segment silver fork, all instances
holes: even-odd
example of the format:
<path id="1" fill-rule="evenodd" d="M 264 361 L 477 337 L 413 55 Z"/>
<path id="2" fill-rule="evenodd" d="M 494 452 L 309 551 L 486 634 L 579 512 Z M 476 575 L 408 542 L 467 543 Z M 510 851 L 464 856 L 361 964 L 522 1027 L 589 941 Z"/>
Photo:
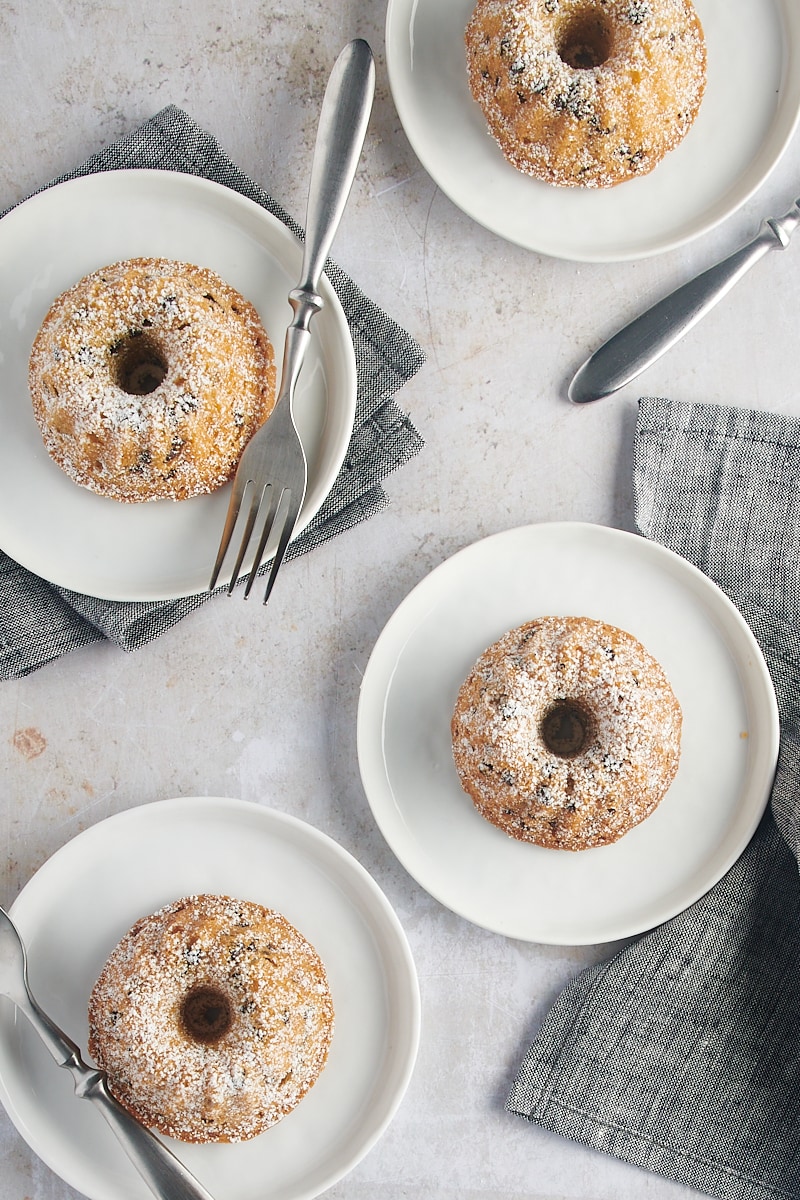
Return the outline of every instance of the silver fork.
<path id="1" fill-rule="evenodd" d="M 159 1200 L 212 1200 L 210 1194 L 160 1140 L 131 1116 L 115 1099 L 109 1091 L 104 1072 L 88 1066 L 83 1060 L 78 1046 L 63 1032 L 41 1008 L 32 993 L 28 982 L 25 946 L 15 925 L 4 909 L 0 907 L 0 995 L 6 995 L 28 1019 L 47 1047 L 57 1064 L 72 1073 L 76 1097 L 90 1101 L 99 1109 L 140 1174 Z"/>
<path id="2" fill-rule="evenodd" d="M 250 594 L 273 530 L 279 533 L 263 602 L 267 604 L 306 494 L 307 460 L 293 418 L 294 391 L 310 337 L 309 322 L 324 305 L 318 290 L 319 281 L 354 179 L 372 105 L 375 81 L 375 69 L 371 48 L 360 38 L 347 44 L 335 62 L 323 99 L 310 179 L 301 283 L 288 294 L 294 316 L 286 332 L 281 381 L 275 406 L 267 421 L 247 444 L 236 472 L 221 541 L 208 589 L 214 589 L 246 495 L 250 495 L 242 536 L 227 590 L 231 595 L 252 538 L 260 510 L 266 506 L 260 534 L 244 592 L 246 599 Z"/>

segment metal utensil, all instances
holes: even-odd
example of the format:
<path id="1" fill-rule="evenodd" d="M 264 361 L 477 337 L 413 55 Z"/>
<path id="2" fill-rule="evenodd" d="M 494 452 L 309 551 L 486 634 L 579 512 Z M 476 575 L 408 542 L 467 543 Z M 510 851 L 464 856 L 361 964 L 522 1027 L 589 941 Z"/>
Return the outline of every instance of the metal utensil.
<path id="1" fill-rule="evenodd" d="M 96 1105 L 116 1135 L 125 1151 L 147 1184 L 160 1200 L 213 1200 L 208 1192 L 161 1141 L 131 1116 L 114 1098 L 108 1089 L 105 1073 L 84 1063 L 78 1046 L 63 1032 L 41 1008 L 32 994 L 28 981 L 26 950 L 16 926 L 4 909 L 0 908 L 0 995 L 6 995 L 29 1020 L 58 1065 L 68 1070 L 73 1077 L 75 1095 Z"/>
<path id="2" fill-rule="evenodd" d="M 727 294 L 743 275 L 768 252 L 776 248 L 785 248 L 800 223 L 800 198 L 784 216 L 763 220 L 756 238 L 730 256 L 705 271 L 660 301 L 613 336 L 588 358 L 575 374 L 568 390 L 569 400 L 581 404 L 606 397 L 633 380 L 672 346 Z"/>
<path id="3" fill-rule="evenodd" d="M 302 506 L 307 482 L 307 462 L 293 417 L 294 391 L 310 336 L 309 322 L 324 305 L 317 289 L 328 252 L 346 204 L 362 148 L 374 96 L 375 70 L 371 49 L 366 42 L 359 38 L 347 44 L 335 62 L 323 100 L 310 179 L 301 283 L 288 296 L 295 315 L 286 332 L 281 382 L 275 409 L 247 445 L 237 469 L 223 533 L 208 588 L 214 589 L 247 491 L 251 501 L 227 591 L 231 595 L 251 540 L 262 502 L 267 503 L 262 529 L 244 592 L 248 598 L 273 529 L 280 532 L 263 602 L 267 603 Z"/>

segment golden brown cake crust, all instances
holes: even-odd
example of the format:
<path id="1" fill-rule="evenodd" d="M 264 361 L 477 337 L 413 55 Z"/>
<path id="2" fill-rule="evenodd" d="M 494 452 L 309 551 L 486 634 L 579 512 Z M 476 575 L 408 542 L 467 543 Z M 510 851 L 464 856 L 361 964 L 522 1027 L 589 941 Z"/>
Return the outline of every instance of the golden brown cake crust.
<path id="1" fill-rule="evenodd" d="M 294 1108 L 317 1079 L 325 1063 L 332 1036 L 334 1012 L 325 969 L 316 951 L 283 915 L 255 903 L 213 894 L 185 897 L 138 921 L 113 950 L 92 992 L 89 1005 L 89 1050 L 97 1065 L 107 1072 L 111 1092 L 138 1120 L 164 1134 L 189 1142 L 239 1142 L 263 1132 Z"/>
<path id="2" fill-rule="evenodd" d="M 652 813 L 670 786 L 680 764 L 681 708 L 660 665 L 632 635 L 605 623 L 582 617 L 541 617 L 508 632 L 480 656 L 458 693 L 451 728 L 454 760 L 462 785 L 482 815 L 512 837 L 546 847 L 577 851 L 614 842 Z"/>
<path id="3" fill-rule="evenodd" d="M 705 91 L 706 53 L 703 30 L 691 0 L 478 0 L 465 33 L 469 85 L 505 157 L 519 170 L 553 185 L 605 188 L 651 171 L 683 138 L 696 118 Z"/>
<path id="4" fill-rule="evenodd" d="M 199 266 L 160 258 L 139 258 L 116 262 L 83 278 L 53 302 L 35 339 L 30 357 L 29 383 L 34 413 L 48 453 L 73 481 L 103 496 L 129 502 L 167 498 L 177 500 L 214 491 L 231 477 L 248 440 L 268 416 L 275 402 L 275 369 L 273 349 L 254 307 L 215 273 Z"/>

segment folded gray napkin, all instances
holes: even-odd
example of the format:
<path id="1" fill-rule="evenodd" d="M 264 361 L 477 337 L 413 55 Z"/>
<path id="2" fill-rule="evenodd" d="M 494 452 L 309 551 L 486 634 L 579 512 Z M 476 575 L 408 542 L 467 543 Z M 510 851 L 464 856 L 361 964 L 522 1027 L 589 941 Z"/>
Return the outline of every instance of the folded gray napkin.
<path id="1" fill-rule="evenodd" d="M 627 946 L 610 961 L 584 972 L 561 994 L 524 1059 L 507 1103 L 510 1111 L 568 1137 L 724 1200 L 800 1198 L 800 892 L 797 861 L 800 842 L 800 533 L 800 421 L 766 413 L 648 399 L 640 402 L 634 461 L 635 513 L 640 531 L 691 561 L 715 581 L 738 606 L 762 646 L 776 689 L 782 725 L 779 765 L 769 808 L 745 853 L 713 890 L 684 913 Z"/>
<path id="2" fill-rule="evenodd" d="M 342 270 L 329 260 L 325 270 L 345 311 L 353 341 L 357 368 L 357 403 L 354 429 L 344 464 L 327 500 L 302 535 L 291 544 L 287 557 L 296 557 L 379 511 L 388 501 L 380 482 L 390 473 L 407 462 L 424 445 L 421 436 L 392 398 L 426 361 L 421 347 L 365 295 Z M 209 598 L 204 594 L 167 602 L 127 603 L 105 601 L 56 587 L 27 571 L 0 551 L 0 678 L 21 677 L 69 651 L 106 637 L 126 650 L 135 650 L 159 635 Z M 265 207 L 302 238 L 302 230 L 271 198 L 228 159 L 216 141 L 176 106 L 168 106 L 133 132 L 99 152 L 63 180 L 104 170 L 149 168 L 178 171 L 203 176 L 238 191 Z"/>

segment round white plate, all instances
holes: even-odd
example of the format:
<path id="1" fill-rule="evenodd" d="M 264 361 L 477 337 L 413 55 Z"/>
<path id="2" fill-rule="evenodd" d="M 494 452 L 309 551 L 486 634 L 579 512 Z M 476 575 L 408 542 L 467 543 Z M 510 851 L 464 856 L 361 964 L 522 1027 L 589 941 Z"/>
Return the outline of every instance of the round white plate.
<path id="1" fill-rule="evenodd" d="M 379 828 L 402 864 L 427 891 L 458 914 L 493 931 L 529 941 L 566 945 L 601 943 L 641 932 L 678 913 L 706 892 L 735 861 L 751 837 L 767 802 L 778 755 L 778 714 L 770 677 L 757 643 L 737 609 L 705 575 L 669 550 L 632 534 L 592 525 L 554 523 L 512 529 L 469 546 L 438 567 L 409 594 L 385 627 L 371 655 L 362 684 L 358 715 L 358 753 L 364 787 Z M 458 689 L 481 652 L 504 632 L 540 615 L 577 615 L 603 620 L 633 633 L 662 664 L 683 709 L 682 755 L 677 776 L 655 813 L 613 845 L 577 852 L 547 850 L 509 837 L 479 815 L 460 786 L 451 753 L 450 721 Z"/>
<path id="2" fill-rule="evenodd" d="M 529 249 L 557 257 L 582 261 L 615 261 L 648 256 L 682 244 L 717 225 L 750 197 L 778 162 L 794 130 L 800 110 L 800 72 L 789 68 L 800 46 L 800 7 L 795 0 L 757 0 L 753 4 L 723 0 L 694 0 L 707 39 L 708 67 L 707 89 L 698 117 L 684 141 L 649 175 L 608 190 L 556 188 L 523 175 L 506 162 L 468 88 L 463 34 L 475 0 L 389 0 L 386 24 L 386 51 L 391 89 L 402 124 L 419 160 L 442 190 L 462 210 L 490 230 Z"/>
<path id="3" fill-rule="evenodd" d="M 326 966 L 335 1007 L 334 1036 L 325 1070 L 299 1106 L 280 1123 L 250 1141 L 235 1145 L 190 1145 L 164 1139 L 217 1200 L 307 1200 L 318 1195 L 351 1170 L 381 1135 L 399 1105 L 413 1069 L 419 1037 L 419 996 L 416 975 L 405 936 L 384 895 L 363 868 L 333 840 L 295 818 L 254 804 L 231 799 L 185 798 L 143 806 L 98 823 L 63 847 L 31 879 L 10 910 L 28 946 L 30 982 L 41 1005 L 83 1047 L 88 1035 L 86 1008 L 91 988 L 113 946 L 137 918 L 180 896 L 206 891 L 250 899 L 283 912 L 316 947 Z M 11 1003 L 0 998 L 0 1097 L 24 1140 L 57 1174 L 91 1200 L 153 1200 L 98 1111 L 74 1097 L 70 1076 L 56 1066 L 23 1017 L 16 1020 Z"/>
<path id="4" fill-rule="evenodd" d="M 302 248 L 292 233 L 260 205 L 221 185 L 195 176 L 162 171 L 121 171 L 96 174 L 60 184 L 31 197 L 0 221 L 0 358 L 4 383 L 0 399 L 0 546 L 11 557 L 51 582 L 99 597 L 116 600 L 159 600 L 206 591 L 222 530 L 231 486 L 192 500 L 124 504 L 100 497 L 74 484 L 47 455 L 32 412 L 27 382 L 28 360 L 33 339 L 53 299 L 82 276 L 116 260 L 139 256 L 162 256 L 195 263 L 216 271 L 254 304 L 274 345 L 279 370 L 285 330 L 292 317 L 287 295 L 300 278 Z M 320 290 L 326 305 L 312 324 L 312 339 L 297 389 L 297 420 L 309 463 L 309 489 L 294 534 L 300 533 L 323 503 L 340 469 L 352 433 L 356 395 L 355 357 L 347 322 L 331 284 L 323 277 Z"/>

